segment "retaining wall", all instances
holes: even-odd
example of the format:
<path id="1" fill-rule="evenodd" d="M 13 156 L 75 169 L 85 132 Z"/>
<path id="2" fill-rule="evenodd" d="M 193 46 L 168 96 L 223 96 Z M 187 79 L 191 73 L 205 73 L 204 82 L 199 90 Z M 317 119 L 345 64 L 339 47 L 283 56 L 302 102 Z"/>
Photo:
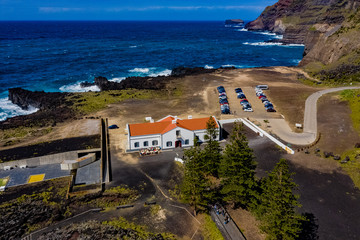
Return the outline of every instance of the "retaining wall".
<path id="1" fill-rule="evenodd" d="M 5 166 L 9 166 L 13 168 L 18 167 L 22 165 L 27 165 L 25 166 L 31 167 L 50 164 L 60 163 L 64 161 L 65 160 L 76 160 L 79 156 L 79 154 L 83 154 L 93 152 L 97 152 L 102 150 L 98 148 L 95 149 L 81 150 L 65 152 L 61 153 L 37 157 L 19 160 L 0 163 L 0 169 L 4 169 Z"/>

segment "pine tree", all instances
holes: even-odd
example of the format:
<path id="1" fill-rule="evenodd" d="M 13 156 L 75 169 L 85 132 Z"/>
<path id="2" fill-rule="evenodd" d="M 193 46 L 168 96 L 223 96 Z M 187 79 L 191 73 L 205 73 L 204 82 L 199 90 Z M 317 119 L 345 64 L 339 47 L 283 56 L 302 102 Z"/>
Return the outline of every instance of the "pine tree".
<path id="1" fill-rule="evenodd" d="M 244 208 L 247 208 L 255 198 L 257 185 L 255 175 L 256 164 L 254 160 L 252 149 L 248 145 L 246 137 L 242 132 L 242 125 L 235 123 L 232 134 L 230 138 L 230 143 L 226 145 L 221 163 L 220 172 L 221 182 L 222 186 L 221 193 L 224 195 L 223 200 L 233 203 L 233 207 L 239 205 Z"/>
<path id="2" fill-rule="evenodd" d="M 194 147 L 188 150 L 185 150 L 184 155 L 184 178 L 181 187 L 182 199 L 189 204 L 194 207 L 195 214 L 200 210 L 204 210 L 208 204 L 212 197 L 211 184 L 207 178 L 204 172 L 203 159 L 204 156 L 200 147 Z"/>
<path id="3" fill-rule="evenodd" d="M 301 222 L 305 218 L 295 212 L 295 208 L 302 206 L 297 202 L 298 197 L 291 192 L 298 186 L 292 180 L 288 165 L 285 159 L 281 159 L 279 161 L 273 170 L 263 182 L 263 192 L 261 196 L 261 203 L 258 209 L 258 216 L 262 222 L 262 228 L 268 235 L 268 239 L 285 240 L 296 239 L 301 231 Z"/>
<path id="4" fill-rule="evenodd" d="M 209 174 L 216 177 L 218 176 L 218 169 L 220 164 L 221 158 L 221 150 L 219 142 L 216 139 L 219 134 L 217 129 L 217 125 L 213 117 L 210 117 L 206 125 L 207 128 L 205 137 L 204 137 L 207 142 L 207 145 L 205 145 L 203 153 L 204 153 L 205 167 L 205 171 Z"/>

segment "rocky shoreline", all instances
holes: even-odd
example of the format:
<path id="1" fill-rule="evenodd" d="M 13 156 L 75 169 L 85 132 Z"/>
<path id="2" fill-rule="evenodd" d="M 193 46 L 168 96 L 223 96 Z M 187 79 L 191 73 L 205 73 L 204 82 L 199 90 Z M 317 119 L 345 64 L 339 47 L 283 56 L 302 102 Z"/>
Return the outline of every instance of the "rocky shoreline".
<path id="1" fill-rule="evenodd" d="M 0 129 L 4 129 L 15 128 L 21 126 L 29 127 L 32 126 L 40 127 L 47 126 L 54 126 L 59 122 L 63 122 L 70 119 L 75 119 L 78 115 L 71 107 L 72 103 L 66 100 L 67 98 L 78 93 L 60 92 L 30 91 L 21 88 L 9 88 L 9 100 L 23 109 L 27 110 L 32 107 L 39 109 L 38 111 L 29 115 L 25 115 L 13 117 L 0 122 Z M 82 87 L 95 86 L 95 85 L 102 91 L 132 89 L 139 89 L 158 90 L 165 89 L 167 84 L 171 81 L 180 79 L 184 76 L 211 73 L 217 71 L 217 69 L 206 69 L 201 67 L 193 68 L 178 67 L 172 70 L 171 76 L 145 77 L 129 77 L 118 83 L 110 81 L 105 77 L 100 76 L 95 78 L 93 83 L 89 82 L 80 83 Z M 229 68 L 221 68 L 224 69 L 234 69 L 234 67 Z"/>

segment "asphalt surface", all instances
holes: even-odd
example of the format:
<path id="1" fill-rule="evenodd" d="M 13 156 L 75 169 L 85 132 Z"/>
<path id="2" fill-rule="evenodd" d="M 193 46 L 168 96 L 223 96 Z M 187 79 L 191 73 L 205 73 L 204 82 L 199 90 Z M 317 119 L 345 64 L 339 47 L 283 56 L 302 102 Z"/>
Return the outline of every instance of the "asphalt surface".
<path id="1" fill-rule="evenodd" d="M 52 164 L 48 165 L 45 165 L 23 169 L 17 168 L 9 170 L 0 170 L 0 178 L 10 177 L 9 181 L 6 186 L 9 187 L 25 184 L 26 184 L 28 180 L 31 175 L 44 174 L 45 174 L 45 176 L 44 180 L 47 180 L 60 177 L 69 176 L 71 171 L 67 170 L 61 170 L 60 164 Z"/>
<path id="2" fill-rule="evenodd" d="M 101 160 L 98 160 L 94 162 L 81 168 L 77 169 L 77 172 L 75 180 L 75 184 L 94 184 L 99 183 L 101 182 L 100 175 L 100 164 Z"/>

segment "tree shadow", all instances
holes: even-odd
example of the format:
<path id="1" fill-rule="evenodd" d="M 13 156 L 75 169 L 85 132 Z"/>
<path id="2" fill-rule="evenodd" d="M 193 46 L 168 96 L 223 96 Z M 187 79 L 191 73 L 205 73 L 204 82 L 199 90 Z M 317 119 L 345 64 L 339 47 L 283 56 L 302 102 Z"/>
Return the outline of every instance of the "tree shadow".
<path id="1" fill-rule="evenodd" d="M 305 220 L 301 221 L 301 228 L 302 230 L 298 238 L 300 240 L 315 240 L 319 239 L 318 232 L 318 225 L 317 220 L 314 215 L 315 214 L 309 213 L 304 213 L 301 215 L 305 217 Z"/>

